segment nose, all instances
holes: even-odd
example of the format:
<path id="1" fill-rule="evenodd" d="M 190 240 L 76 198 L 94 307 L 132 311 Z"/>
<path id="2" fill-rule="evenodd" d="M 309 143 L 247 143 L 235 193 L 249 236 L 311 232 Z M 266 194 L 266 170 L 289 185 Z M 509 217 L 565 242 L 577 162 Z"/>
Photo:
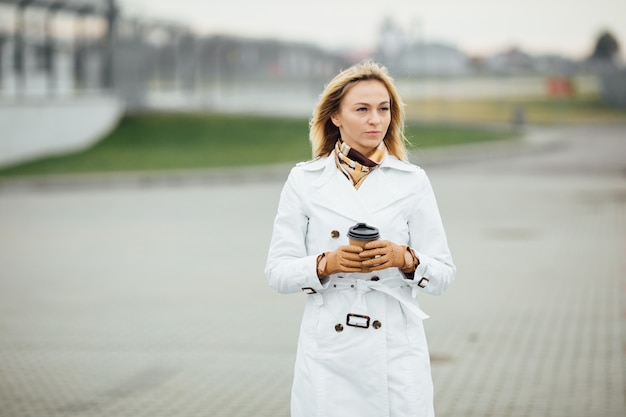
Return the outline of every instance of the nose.
<path id="1" fill-rule="evenodd" d="M 369 123 L 372 124 L 378 124 L 381 120 L 381 118 L 378 112 L 373 112 L 370 114 Z"/>

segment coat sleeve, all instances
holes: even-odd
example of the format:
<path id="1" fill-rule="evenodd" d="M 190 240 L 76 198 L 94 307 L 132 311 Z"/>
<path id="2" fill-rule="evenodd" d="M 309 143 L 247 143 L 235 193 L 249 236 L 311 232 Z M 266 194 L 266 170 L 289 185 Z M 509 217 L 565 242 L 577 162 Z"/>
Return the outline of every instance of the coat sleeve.
<path id="1" fill-rule="evenodd" d="M 316 271 L 316 263 L 317 255 L 307 255 L 306 238 L 309 218 L 305 210 L 305 200 L 301 194 L 302 187 L 297 186 L 297 174 L 296 169 L 292 169 L 282 189 L 275 218 L 265 270 L 265 275 L 271 287 L 279 293 L 291 293 L 300 292 L 305 288 L 319 289 L 323 288 Z"/>
<path id="2" fill-rule="evenodd" d="M 419 290 L 430 294 L 437 295 L 444 293 L 455 278 L 456 270 L 448 245 L 438 206 L 430 181 L 425 172 L 421 171 L 420 179 L 417 188 L 417 200 L 409 218 L 410 245 L 419 260 L 419 264 L 415 272 L 414 279 L 415 290 Z M 428 281 L 421 279 L 425 277 Z"/>

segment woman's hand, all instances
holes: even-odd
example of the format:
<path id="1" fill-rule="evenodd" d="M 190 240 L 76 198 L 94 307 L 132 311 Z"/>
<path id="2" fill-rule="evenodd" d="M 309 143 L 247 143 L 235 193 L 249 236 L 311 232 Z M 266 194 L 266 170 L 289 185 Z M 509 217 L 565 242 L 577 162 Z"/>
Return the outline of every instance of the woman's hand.
<path id="1" fill-rule="evenodd" d="M 379 270 L 392 267 L 397 267 L 403 270 L 407 265 L 407 260 L 411 261 L 411 256 L 408 252 L 406 246 L 402 246 L 386 240 L 375 240 L 365 244 L 364 249 L 359 255 L 363 260 L 362 266 L 371 271 Z"/>
<path id="2" fill-rule="evenodd" d="M 320 260 L 320 264 L 318 266 L 319 276 L 327 276 L 335 273 L 344 272 L 361 272 L 363 269 L 362 263 L 363 259 L 358 255 L 364 250 L 361 247 L 353 245 L 346 245 L 338 248 L 332 252 L 326 252 Z"/>

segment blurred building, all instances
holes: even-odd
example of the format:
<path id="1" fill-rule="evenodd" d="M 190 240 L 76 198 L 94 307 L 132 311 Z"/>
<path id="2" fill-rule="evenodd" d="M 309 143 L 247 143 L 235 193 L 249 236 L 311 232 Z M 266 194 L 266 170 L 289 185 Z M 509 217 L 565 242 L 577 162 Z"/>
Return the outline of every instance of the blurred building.
<path id="1" fill-rule="evenodd" d="M 18 163 L 25 160 L 79 149 L 90 145 L 115 126 L 123 111 L 123 102 L 113 93 L 113 41 L 117 11 L 113 0 L 0 0 L 0 130 L 0 166 Z"/>
<path id="2" fill-rule="evenodd" d="M 158 107 L 204 107 L 217 109 L 236 94 L 259 95 L 293 91 L 294 87 L 306 91 L 314 89 L 318 95 L 320 85 L 346 65 L 343 57 L 310 44 L 264 39 L 248 39 L 229 36 L 200 37 L 181 24 L 123 17 L 113 0 L 0 0 L 0 99 L 31 97 L 73 96 L 95 93 L 111 93 L 123 100 L 128 110 Z"/>
<path id="3" fill-rule="evenodd" d="M 114 53 L 114 87 L 130 109 L 170 108 L 183 109 L 204 109 L 220 111 L 262 111 L 269 112 L 284 111 L 294 107 L 293 100 L 298 96 L 306 98 L 299 107 L 312 108 L 311 99 L 315 99 L 320 92 L 324 82 L 347 64 L 343 57 L 310 44 L 266 39 L 251 39 L 232 36 L 197 36 L 182 25 L 134 19 L 123 19 L 119 21 Z"/>
<path id="4" fill-rule="evenodd" d="M 113 0 L 0 0 L 0 17 L 10 13 L 14 19 L 0 19 L 0 98 L 40 95 L 73 95 L 107 91 L 121 99 L 128 110 L 167 109 L 202 109 L 220 111 L 250 111 L 254 109 L 270 112 L 311 108 L 326 80 L 355 61 L 354 51 L 330 51 L 311 44 L 271 39 L 244 38 L 233 36 L 200 36 L 178 22 L 167 22 L 125 17 L 117 8 Z M 524 83 L 531 77 L 539 87 L 546 77 L 578 77 L 592 72 L 578 62 L 555 55 L 534 56 L 514 47 L 489 56 L 470 57 L 454 45 L 425 39 L 405 32 L 388 18 L 380 27 L 378 47 L 373 51 L 358 55 L 359 59 L 372 58 L 386 65 L 395 77 L 406 83 L 423 83 L 425 79 L 455 85 L 475 83 L 477 91 L 496 91 L 503 77 L 524 77 Z M 483 88 L 489 77 L 495 81 L 487 89 Z M 437 85 L 431 91 L 444 91 Z"/>
<path id="5" fill-rule="evenodd" d="M 439 42 L 428 42 L 422 39 L 413 37 L 406 33 L 391 20 L 387 19 L 382 24 L 379 35 L 379 43 L 373 55 L 374 59 L 385 64 L 395 76 L 404 78 L 409 77 L 454 76 L 461 75 L 467 75 L 470 71 L 468 59 L 457 47 Z"/>
<path id="6" fill-rule="evenodd" d="M 395 59 L 386 59 L 384 52 L 379 59 L 388 63 L 389 68 L 398 76 L 410 76 L 414 77 L 433 76 L 457 76 L 470 74 L 471 69 L 469 65 L 468 58 L 456 46 L 435 42 L 415 42 L 405 46 L 403 53 L 398 55 Z"/>
<path id="7" fill-rule="evenodd" d="M 73 94 L 77 92 L 102 90 L 110 88 L 112 84 L 112 45 L 116 15 L 114 0 L 0 0 L 0 92 L 4 98 L 12 97 Z"/>

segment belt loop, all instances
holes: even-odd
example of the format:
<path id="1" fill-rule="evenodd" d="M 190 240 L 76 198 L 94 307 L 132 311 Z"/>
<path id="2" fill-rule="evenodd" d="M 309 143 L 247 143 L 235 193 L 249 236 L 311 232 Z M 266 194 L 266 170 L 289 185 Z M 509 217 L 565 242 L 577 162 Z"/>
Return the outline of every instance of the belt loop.
<path id="1" fill-rule="evenodd" d="M 356 297 L 352 306 L 353 310 L 358 311 L 367 311 L 367 309 L 365 297 L 365 293 L 371 291 L 371 287 L 369 286 L 367 281 L 358 279 L 360 280 L 356 280 Z"/>
<path id="2" fill-rule="evenodd" d="M 417 286 L 413 286 L 411 293 L 413 299 L 417 298 L 418 293 L 419 289 L 419 287 Z"/>
<path id="3" fill-rule="evenodd" d="M 317 305 L 320 306 L 324 304 L 324 301 L 322 296 L 319 292 L 314 289 L 310 287 L 304 287 L 303 286 L 302 291 L 309 295 L 313 297 Z"/>
<path id="4" fill-rule="evenodd" d="M 311 295 L 318 306 L 322 306 L 324 303 L 323 296 L 318 292 L 314 293 L 316 294 L 311 294 Z"/>

